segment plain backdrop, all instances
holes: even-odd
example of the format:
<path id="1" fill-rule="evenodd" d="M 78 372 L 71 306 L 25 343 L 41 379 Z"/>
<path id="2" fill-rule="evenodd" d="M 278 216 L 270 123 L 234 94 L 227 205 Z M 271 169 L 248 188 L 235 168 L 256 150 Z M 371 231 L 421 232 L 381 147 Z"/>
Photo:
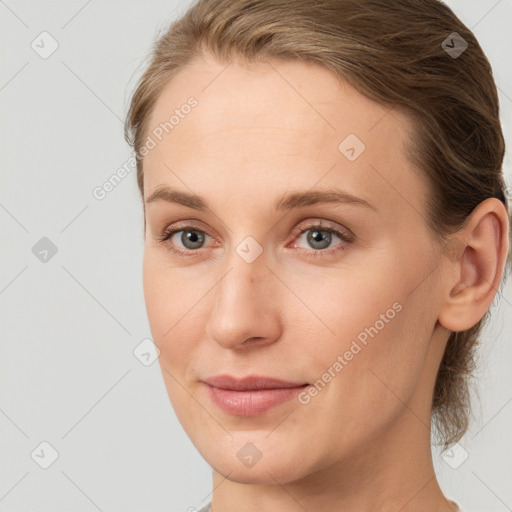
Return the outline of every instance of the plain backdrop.
<path id="1" fill-rule="evenodd" d="M 44 1 L 0 0 L 1 67 L 0 76 L 1 161 L 0 218 L 2 231 L 0 277 L 1 329 L 0 379 L 0 512 L 31 511 L 192 511 L 211 499 L 211 470 L 191 444 L 172 411 L 157 362 L 146 367 L 133 353 L 143 340 L 151 337 L 144 304 L 141 274 L 143 245 L 141 205 L 133 171 L 101 201 L 92 195 L 132 154 L 123 137 L 123 121 L 134 85 L 143 70 L 154 39 L 189 5 L 189 1 L 127 1 L 115 0 Z M 512 291 L 509 283 L 493 307 L 493 319 L 486 330 L 480 353 L 479 394 L 474 403 L 475 418 L 470 431 L 447 460 L 436 454 L 436 472 L 446 495 L 458 500 L 468 512 L 503 512 L 512 510 L 512 343 Z M 509 59 L 512 48 L 512 0 L 453 0 L 448 3 L 475 33 L 493 65 L 500 96 L 504 132 L 509 146 L 512 141 L 512 70 Z M 511 184 L 511 159 L 508 151 L 504 169 Z"/>

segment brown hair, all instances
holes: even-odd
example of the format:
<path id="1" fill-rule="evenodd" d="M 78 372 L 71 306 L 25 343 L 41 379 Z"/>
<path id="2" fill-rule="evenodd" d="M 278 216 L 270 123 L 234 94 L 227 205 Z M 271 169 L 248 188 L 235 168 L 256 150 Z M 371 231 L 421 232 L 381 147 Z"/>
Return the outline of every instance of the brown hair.
<path id="1" fill-rule="evenodd" d="M 137 181 L 143 198 L 143 163 L 139 153 L 148 131 L 148 121 L 153 107 L 162 89 L 174 75 L 197 57 L 208 54 L 227 64 L 235 54 L 249 62 L 270 59 L 294 59 L 322 65 L 372 100 L 406 112 L 414 125 L 409 157 L 424 173 L 430 186 L 428 224 L 435 237 L 441 242 L 459 229 L 476 206 L 485 199 L 495 197 L 508 206 L 501 169 L 504 155 L 504 142 L 499 119 L 498 97 L 490 65 L 472 32 L 439 0 L 199 0 L 156 41 L 150 64 L 140 80 L 131 102 L 125 125 L 125 137 L 137 154 Z M 460 439 L 468 428 L 470 408 L 470 380 L 475 364 L 475 347 L 488 311 L 478 324 L 463 332 L 451 332 L 437 377 L 432 405 L 438 441 L 445 447 Z M 458 56 L 449 48 L 464 48 L 464 41 L 468 47 Z"/>

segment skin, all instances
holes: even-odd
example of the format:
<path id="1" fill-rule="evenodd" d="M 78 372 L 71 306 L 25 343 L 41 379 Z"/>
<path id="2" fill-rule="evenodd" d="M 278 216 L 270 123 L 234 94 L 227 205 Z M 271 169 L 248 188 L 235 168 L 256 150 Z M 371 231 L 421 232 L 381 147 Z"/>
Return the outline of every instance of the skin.
<path id="1" fill-rule="evenodd" d="M 208 55 L 183 68 L 165 87 L 154 106 L 148 126 L 155 127 L 193 95 L 199 103 L 144 159 L 144 201 L 164 186 L 201 196 L 208 206 L 204 211 L 160 199 L 145 203 L 144 291 L 148 316 L 168 394 L 179 420 L 194 444 L 213 469 L 213 512 L 337 511 L 452 511 L 435 478 L 430 451 L 431 400 L 435 379 L 450 329 L 463 330 L 475 324 L 487 310 L 499 286 L 508 249 L 506 209 L 494 198 L 480 204 L 463 230 L 453 237 L 448 253 L 441 252 L 425 222 L 428 187 L 422 173 L 407 160 L 406 149 L 412 128 L 406 116 L 369 100 L 319 66 L 297 62 L 273 61 L 251 65 L 235 59 L 228 67 Z M 402 308 L 330 382 L 305 405 L 294 399 L 255 417 L 238 417 L 222 411 L 211 400 L 202 379 L 216 375 L 261 375 L 296 382 L 315 383 L 367 326 L 372 326 L 397 302 Z M 319 203 L 276 212 L 274 202 L 288 192 L 331 190 L 335 188 L 367 201 L 371 206 L 354 203 Z M 352 236 L 350 242 L 333 235 L 325 250 L 310 246 L 307 237 L 320 222 Z M 207 234 L 202 249 L 186 249 L 179 230 L 191 225 Z M 367 148 L 352 162 L 337 147 L 350 134 L 356 134 Z M 236 247 L 250 235 L 264 251 L 250 264 L 238 255 Z M 263 454 L 252 468 L 241 463 L 236 454 L 249 441 Z M 179 232 L 163 243 L 158 238 L 170 227 Z"/>

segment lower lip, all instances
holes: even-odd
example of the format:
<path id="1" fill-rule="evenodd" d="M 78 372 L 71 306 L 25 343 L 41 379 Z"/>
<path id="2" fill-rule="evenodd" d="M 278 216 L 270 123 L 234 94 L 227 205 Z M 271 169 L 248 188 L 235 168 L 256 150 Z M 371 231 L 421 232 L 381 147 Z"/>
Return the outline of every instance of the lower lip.
<path id="1" fill-rule="evenodd" d="M 247 391 L 239 391 L 217 388 L 207 385 L 211 399 L 222 410 L 230 414 L 240 416 L 255 416 L 263 413 L 271 408 L 290 400 L 294 398 L 307 386 L 307 385 L 291 388 L 284 388 L 266 389 Z"/>

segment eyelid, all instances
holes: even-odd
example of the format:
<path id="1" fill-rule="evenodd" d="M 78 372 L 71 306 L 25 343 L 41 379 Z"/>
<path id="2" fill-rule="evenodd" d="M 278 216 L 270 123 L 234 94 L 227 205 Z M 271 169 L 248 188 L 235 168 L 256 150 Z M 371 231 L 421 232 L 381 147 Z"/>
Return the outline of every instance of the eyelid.
<path id="1" fill-rule="evenodd" d="M 183 226 L 178 222 L 166 227 L 160 235 L 156 235 L 159 241 L 164 242 L 169 239 L 178 232 L 183 231 L 196 231 L 200 232 L 204 234 L 208 237 L 215 240 L 217 238 L 211 234 L 208 230 L 198 225 L 196 225 L 191 221 L 183 221 Z"/>
<path id="2" fill-rule="evenodd" d="M 303 233 L 315 228 L 319 228 L 321 230 L 333 233 L 339 236 L 343 240 L 349 242 L 353 241 L 355 237 L 351 230 L 345 227 L 333 222 L 322 219 L 312 219 L 314 220 L 309 220 L 304 223 L 298 225 L 294 230 L 294 241 L 299 235 L 300 237 Z"/>

